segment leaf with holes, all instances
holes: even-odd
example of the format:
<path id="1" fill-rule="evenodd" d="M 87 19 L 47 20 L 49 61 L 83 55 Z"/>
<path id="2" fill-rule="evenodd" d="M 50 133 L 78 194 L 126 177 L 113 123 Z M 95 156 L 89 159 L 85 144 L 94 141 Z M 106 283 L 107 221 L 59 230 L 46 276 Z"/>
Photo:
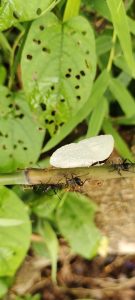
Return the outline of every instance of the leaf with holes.
<path id="1" fill-rule="evenodd" d="M 37 18 L 38 17 L 54 7 L 60 0 L 40 0 L 40 2 L 37 0 L 27 1 L 27 5 L 25 1 L 19 0 L 13 0 L 11 1 L 3 0 L 1 1 L 0 14 L 0 29 L 1 31 L 6 29 L 12 26 L 18 22 L 26 21 Z"/>
<path id="2" fill-rule="evenodd" d="M 5 87 L 1 86 L 0 89 L 0 150 L 0 172 L 14 171 L 18 168 L 22 168 L 27 167 L 31 165 L 36 162 L 40 154 L 41 149 L 44 136 L 44 129 L 38 126 L 38 124 L 34 118 L 26 102 L 22 93 L 13 94 Z"/>
<path id="3" fill-rule="evenodd" d="M 95 39 L 90 24 L 81 16 L 74 17 L 65 23 L 61 23 L 53 13 L 49 13 L 33 22 L 28 35 L 23 51 L 21 64 L 22 70 L 22 78 L 25 91 L 30 102 L 33 108 L 38 113 L 40 121 L 47 127 L 50 133 L 54 134 L 58 128 L 71 119 L 84 104 L 87 100 L 90 94 L 95 73 L 96 62 L 95 51 Z"/>
<path id="4" fill-rule="evenodd" d="M 8 219 L 12 220 L 16 219 L 22 223 L 15 226 L 4 227 L 0 227 L 0 276 L 13 276 L 19 266 L 24 258 L 28 249 L 30 244 L 31 230 L 31 226 L 27 211 L 25 206 L 23 203 L 14 192 L 10 190 L 5 187 L 0 187 L 0 219 Z"/>

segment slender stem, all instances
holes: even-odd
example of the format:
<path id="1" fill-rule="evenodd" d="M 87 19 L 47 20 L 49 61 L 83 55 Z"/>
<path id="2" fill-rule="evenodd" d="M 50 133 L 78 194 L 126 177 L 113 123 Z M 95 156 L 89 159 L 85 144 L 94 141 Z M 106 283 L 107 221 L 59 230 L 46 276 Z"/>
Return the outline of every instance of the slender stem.
<path id="1" fill-rule="evenodd" d="M 112 67 L 113 60 L 115 55 L 115 45 L 117 34 L 116 36 L 116 32 L 114 29 L 112 39 L 112 48 L 111 49 L 109 58 L 107 66 L 107 71 L 110 72 Z"/>
<path id="2" fill-rule="evenodd" d="M 115 165 L 110 165 L 94 166 L 82 168 L 71 168 L 67 169 L 57 168 L 35 169 L 35 168 L 25 170 L 11 174 L 1 174 L 0 177 L 0 185 L 11 185 L 16 184 L 35 185 L 40 184 L 55 185 L 62 184 L 65 188 L 65 186 L 73 184 L 74 186 L 75 182 L 71 180 L 76 177 L 80 179 L 83 184 L 86 180 L 91 181 L 96 181 L 94 180 L 101 181 L 116 178 L 135 177 L 135 163 L 128 163 L 128 167 L 124 168 L 122 164 Z"/>

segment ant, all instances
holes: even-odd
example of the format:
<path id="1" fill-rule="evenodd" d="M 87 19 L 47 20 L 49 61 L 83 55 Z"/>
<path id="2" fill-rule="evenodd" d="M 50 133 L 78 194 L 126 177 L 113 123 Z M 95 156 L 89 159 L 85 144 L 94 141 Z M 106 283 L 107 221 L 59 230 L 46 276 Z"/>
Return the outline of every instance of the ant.
<path id="1" fill-rule="evenodd" d="M 124 159 L 122 163 L 116 164 L 112 164 L 113 170 L 111 171 L 117 170 L 119 175 L 121 175 L 121 171 L 129 171 L 130 172 L 129 168 L 130 170 L 130 167 L 135 163 L 133 163 L 130 161 L 129 163 L 128 159 Z"/>
<path id="2" fill-rule="evenodd" d="M 86 180 L 84 181 L 82 181 L 79 177 L 75 176 L 75 178 L 72 174 L 71 176 L 72 176 L 71 180 L 70 178 L 66 178 L 66 185 L 72 187 L 79 186 L 83 186 Z"/>

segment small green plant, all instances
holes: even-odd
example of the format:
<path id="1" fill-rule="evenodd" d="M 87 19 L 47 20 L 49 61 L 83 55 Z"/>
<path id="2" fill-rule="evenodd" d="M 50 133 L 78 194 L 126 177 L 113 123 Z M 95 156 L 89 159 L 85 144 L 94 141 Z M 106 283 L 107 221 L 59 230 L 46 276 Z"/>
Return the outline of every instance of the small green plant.
<path id="1" fill-rule="evenodd" d="M 53 149 L 65 138 L 83 121 L 88 129 L 82 133 L 88 138 L 96 135 L 100 132 L 112 134 L 115 140 L 116 149 L 122 157 L 133 161 L 133 156 L 128 146 L 120 134 L 119 129 L 122 125 L 135 126 L 135 108 L 134 93 L 132 88 L 135 76 L 134 44 L 135 26 L 133 6 L 133 1 L 111 0 L 104 1 L 92 0 L 61 0 L 33 1 L 26 3 L 19 0 L 8 1 L 2 0 L 0 6 L 0 174 L 8 173 L 2 180 L 2 185 L 12 182 L 12 188 L 0 187 L 0 287 L 1 298 L 12 284 L 13 277 L 26 255 L 31 243 L 31 232 L 39 234 L 44 239 L 42 243 L 33 243 L 32 247 L 39 253 L 50 257 L 52 262 L 52 279 L 56 282 L 56 272 L 58 248 L 58 242 L 57 233 L 65 237 L 74 252 L 79 254 L 88 259 L 97 254 L 99 245 L 101 241 L 101 234 L 94 224 L 94 217 L 96 209 L 95 205 L 86 197 L 75 193 L 58 192 L 58 195 L 41 194 L 30 191 L 26 192 L 14 186 L 18 183 L 25 183 L 25 176 L 19 173 L 13 177 L 11 173 L 19 169 L 30 168 L 39 165 L 43 167 L 48 166 L 48 151 Z M 17 297 L 16 300 L 36 300 L 41 299 L 36 296 Z"/>

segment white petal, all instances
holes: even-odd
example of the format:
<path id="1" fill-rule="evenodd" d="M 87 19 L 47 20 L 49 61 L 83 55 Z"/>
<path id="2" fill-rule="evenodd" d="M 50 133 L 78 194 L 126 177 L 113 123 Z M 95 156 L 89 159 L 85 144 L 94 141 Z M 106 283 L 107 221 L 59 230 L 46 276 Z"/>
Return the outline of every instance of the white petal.
<path id="1" fill-rule="evenodd" d="M 55 151 L 52 155 L 50 159 L 50 164 L 55 167 L 62 168 L 67 168 L 84 167 L 88 167 L 92 165 L 94 163 L 102 162 L 103 161 L 109 157 L 113 150 L 114 144 L 114 140 L 112 136 L 110 135 L 99 135 L 101 136 L 90 137 L 92 138 L 85 139 L 77 143 L 73 143 L 63 146 Z"/>

